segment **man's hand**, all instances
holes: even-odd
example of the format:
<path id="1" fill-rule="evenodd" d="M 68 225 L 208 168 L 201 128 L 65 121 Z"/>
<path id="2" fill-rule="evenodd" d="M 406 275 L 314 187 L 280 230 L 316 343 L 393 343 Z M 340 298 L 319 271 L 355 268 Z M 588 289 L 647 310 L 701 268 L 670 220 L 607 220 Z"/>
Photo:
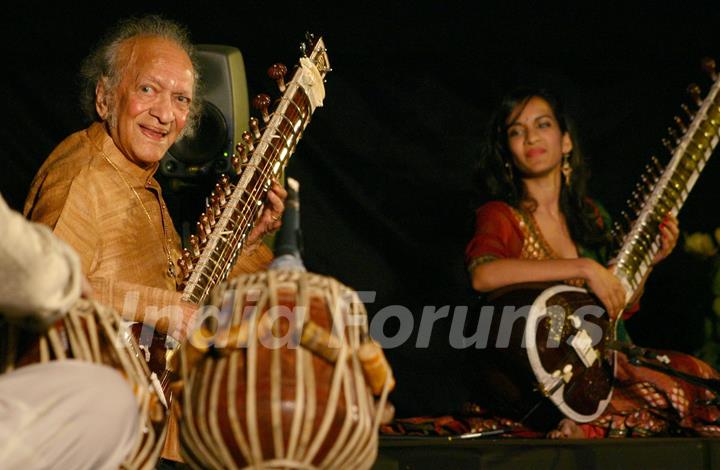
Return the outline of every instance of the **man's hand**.
<path id="1" fill-rule="evenodd" d="M 281 227 L 281 217 L 284 210 L 284 202 L 287 197 L 287 191 L 275 180 L 267 194 L 267 198 L 260 216 L 252 231 L 250 233 L 246 242 L 244 252 L 250 253 L 256 250 L 266 235 L 276 231 Z"/>
<path id="2" fill-rule="evenodd" d="M 183 342 L 190 333 L 191 335 L 191 329 L 195 327 L 196 316 L 200 306 L 190 302 L 181 301 L 174 305 L 167 306 L 160 311 L 156 310 L 152 312 L 163 316 L 146 318 L 143 321 L 153 327 L 155 331 L 164 335 L 169 335 L 179 342 Z"/>
<path id="3" fill-rule="evenodd" d="M 81 281 L 81 297 L 85 299 L 90 299 L 93 295 L 93 290 L 91 285 L 87 277 L 83 275 Z"/>

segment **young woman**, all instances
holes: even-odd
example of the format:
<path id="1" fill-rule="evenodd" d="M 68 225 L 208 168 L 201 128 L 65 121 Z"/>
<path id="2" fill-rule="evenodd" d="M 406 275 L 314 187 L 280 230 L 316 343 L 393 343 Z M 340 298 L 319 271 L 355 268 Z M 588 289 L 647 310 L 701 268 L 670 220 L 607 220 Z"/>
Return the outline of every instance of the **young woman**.
<path id="1" fill-rule="evenodd" d="M 473 288 L 479 292 L 488 292 L 508 285 L 531 282 L 556 281 L 586 287 L 596 295 L 613 318 L 623 314 L 623 318 L 636 309 L 625 308 L 636 303 L 636 298 L 627 303 L 621 283 L 606 265 L 610 253 L 609 218 L 601 207 L 586 196 L 587 170 L 573 140 L 562 105 L 555 96 L 544 90 L 518 90 L 506 96 L 495 113 L 481 160 L 481 172 L 485 193 L 492 200 L 477 209 L 475 234 L 465 251 Z M 669 432 L 678 427 L 688 429 L 700 434 L 720 433 L 720 428 L 712 424 L 720 415 L 718 408 L 699 405 L 699 401 L 713 397 L 707 391 L 657 372 L 629 365 L 624 355 L 620 354 L 614 395 L 605 415 L 590 425 L 580 425 L 564 419 L 550 437 L 590 437 L 612 435 L 644 435 Z M 677 219 L 669 214 L 659 227 L 662 238 L 661 248 L 653 261 L 653 265 L 667 257 L 676 245 L 679 234 Z M 718 377 L 717 373 L 705 363 L 684 354 L 671 353 L 674 368 L 681 367 L 685 372 L 705 377 Z M 627 335 L 620 324 L 619 335 Z"/>

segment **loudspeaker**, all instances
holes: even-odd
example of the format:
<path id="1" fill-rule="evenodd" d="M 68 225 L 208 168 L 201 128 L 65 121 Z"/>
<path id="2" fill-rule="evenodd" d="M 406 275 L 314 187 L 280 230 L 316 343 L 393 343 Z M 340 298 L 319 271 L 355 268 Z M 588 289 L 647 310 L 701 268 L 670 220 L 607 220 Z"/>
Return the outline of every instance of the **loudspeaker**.
<path id="1" fill-rule="evenodd" d="M 240 141 L 242 132 L 246 130 L 249 117 L 248 94 L 245 69 L 242 54 L 237 48 L 225 45 L 201 44 L 196 46 L 198 68 L 204 99 L 204 103 L 195 136 L 182 138 L 171 147 L 161 161 L 159 170 L 162 175 L 169 178 L 188 178 L 217 175 L 232 172 L 230 161 L 236 143 Z"/>

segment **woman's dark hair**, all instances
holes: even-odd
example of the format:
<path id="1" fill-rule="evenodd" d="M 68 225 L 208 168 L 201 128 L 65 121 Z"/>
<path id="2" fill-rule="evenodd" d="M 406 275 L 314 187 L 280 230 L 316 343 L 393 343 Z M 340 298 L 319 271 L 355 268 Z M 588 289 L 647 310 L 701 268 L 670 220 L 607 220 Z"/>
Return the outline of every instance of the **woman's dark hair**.
<path id="1" fill-rule="evenodd" d="M 494 200 L 501 200 L 518 209 L 522 207 L 534 211 L 536 202 L 530 198 L 517 169 L 514 165 L 508 142 L 508 123 L 514 115 L 518 115 L 533 96 L 545 100 L 553 111 L 561 132 L 569 134 L 573 144 L 569 159 L 572 170 L 569 187 L 563 181 L 560 193 L 560 208 L 566 220 L 572 239 L 581 246 L 588 247 L 607 246 L 610 240 L 607 234 L 608 227 L 600 227 L 598 223 L 598 212 L 587 196 L 587 181 L 589 173 L 578 144 L 572 123 L 567 115 L 560 99 L 554 93 L 542 88 L 521 88 L 510 92 L 502 98 L 490 120 L 485 141 L 482 147 L 477 177 L 485 197 Z"/>

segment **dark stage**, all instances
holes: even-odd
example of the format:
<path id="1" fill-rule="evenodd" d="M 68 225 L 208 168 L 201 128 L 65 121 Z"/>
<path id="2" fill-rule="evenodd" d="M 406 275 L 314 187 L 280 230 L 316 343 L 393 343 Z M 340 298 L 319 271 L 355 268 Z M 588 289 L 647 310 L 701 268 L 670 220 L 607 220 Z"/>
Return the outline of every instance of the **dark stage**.
<path id="1" fill-rule="evenodd" d="M 559 470 L 585 469 L 635 469 L 639 468 L 666 469 L 713 469 L 720 467 L 720 442 L 713 439 L 684 439 L 672 438 L 582 440 L 562 441 L 517 439 L 501 440 L 496 439 L 450 442 L 445 438 L 389 439 L 381 439 L 379 456 L 372 470 L 441 470 L 464 469 L 518 469 L 535 468 Z"/>
<path id="2" fill-rule="evenodd" d="M 76 75 L 81 61 L 104 30 L 122 16 L 151 12 L 162 13 L 189 25 L 194 42 L 233 45 L 243 52 L 251 96 L 261 92 L 278 93 L 265 71 L 273 62 L 297 63 L 297 46 L 306 30 L 324 35 L 334 72 L 328 75 L 325 106 L 317 110 L 286 172 L 300 181 L 305 262 L 310 271 L 332 276 L 359 291 L 376 293 L 366 306 L 371 318 L 384 308 L 407 313 L 414 321 L 410 339 L 386 351 L 399 385 L 391 398 L 400 416 L 450 413 L 473 395 L 466 381 L 474 369 L 447 340 L 453 311 L 474 301 L 463 262 L 463 250 L 471 235 L 476 198 L 473 171 L 485 122 L 498 94 L 518 83 L 544 83 L 560 91 L 577 123 L 582 146 L 592 168 L 591 194 L 617 215 L 651 155 L 667 160 L 661 141 L 686 98 L 685 91 L 690 82 L 709 83 L 698 64 L 704 55 L 720 59 L 720 4 L 716 2 L 608 2 L 583 8 L 580 2 L 307 2 L 238 1 L 181 3 L 97 2 L 88 4 L 16 2 L 3 8 L 1 23 L 3 71 L 0 82 L 3 124 L 0 128 L 0 191 L 13 207 L 20 209 L 32 178 L 46 156 L 67 135 L 84 127 L 77 101 Z M 713 316 L 709 264 L 694 259 L 679 248 L 650 278 L 641 311 L 628 325 L 636 344 L 692 352 L 703 346 L 706 318 Z M 598 466 L 621 445 L 623 453 L 681 456 L 676 446 L 684 446 L 700 466 L 718 464 L 716 447 L 705 441 L 657 441 L 638 443 L 561 444 L 534 442 L 518 458 L 573 464 L 587 454 L 596 454 Z M 720 181 L 720 158 L 715 157 L 708 165 L 680 215 L 682 231 L 711 231 L 720 225 L 717 192 Z M 384 441 L 378 468 L 417 468 L 425 452 L 445 453 L 445 447 Z M 483 465 L 504 463 L 500 455 L 527 442 L 463 442 L 458 459 Z M 448 315 L 435 321 L 428 345 L 416 345 L 422 315 L 447 305 Z M 395 336 L 397 325 L 387 321 L 385 336 Z"/>

